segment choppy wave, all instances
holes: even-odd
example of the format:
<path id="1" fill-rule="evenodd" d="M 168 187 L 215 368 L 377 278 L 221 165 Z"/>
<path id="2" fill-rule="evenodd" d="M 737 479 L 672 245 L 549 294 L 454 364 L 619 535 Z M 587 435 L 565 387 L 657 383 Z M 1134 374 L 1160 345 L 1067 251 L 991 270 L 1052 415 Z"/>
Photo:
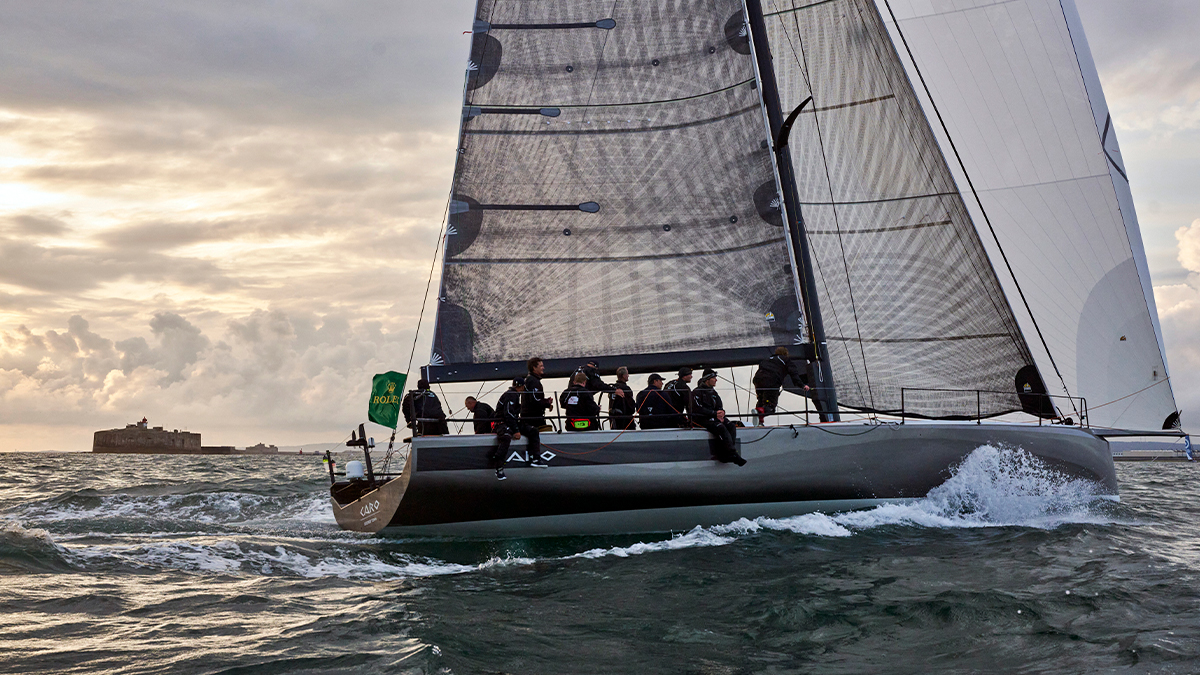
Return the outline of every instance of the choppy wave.
<path id="1" fill-rule="evenodd" d="M 63 524 L 86 524 L 92 529 L 127 531 L 131 524 L 144 531 L 170 526 L 170 530 L 209 525 L 244 525 L 257 523 L 326 525 L 331 526 L 336 524 L 324 495 L 267 495 L 227 491 L 200 493 L 154 495 L 132 495 L 126 494 L 100 495 L 90 491 L 71 492 L 50 501 L 30 505 L 19 512 L 22 518 L 37 522 Z"/>
<path id="2" fill-rule="evenodd" d="M 22 570 L 50 571 L 74 568 L 120 567 L 175 570 L 200 573 L 389 579 L 470 573 L 485 569 L 532 564 L 538 558 L 501 554 L 477 564 L 452 563 L 405 553 L 403 543 L 337 530 L 324 495 L 298 494 L 266 495 L 227 491 L 157 495 L 99 494 L 82 490 L 27 507 L 19 516 L 24 522 L 48 526 L 59 532 L 57 541 L 44 529 L 8 522 L 0 532 L 0 566 Z M 555 560 L 618 558 L 701 547 L 727 546 L 744 539 L 774 533 L 821 538 L 844 538 L 887 527 L 957 528 L 1010 527 L 1052 528 L 1067 523 L 1104 523 L 1112 520 L 1098 500 L 1098 486 L 1087 481 L 1064 478 L 1022 450 L 982 446 L 953 471 L 953 476 L 923 499 L 882 505 L 869 510 L 829 514 L 814 513 L 785 518 L 742 519 L 728 524 L 698 528 L 672 537 L 619 546 L 599 547 L 548 559 Z"/>
<path id="3" fill-rule="evenodd" d="M 7 520 L 0 523 L 0 572 L 11 573 L 40 573 L 65 571 L 72 568 L 67 550 L 55 542 L 48 531 L 38 528 L 27 528 L 17 521 Z"/>

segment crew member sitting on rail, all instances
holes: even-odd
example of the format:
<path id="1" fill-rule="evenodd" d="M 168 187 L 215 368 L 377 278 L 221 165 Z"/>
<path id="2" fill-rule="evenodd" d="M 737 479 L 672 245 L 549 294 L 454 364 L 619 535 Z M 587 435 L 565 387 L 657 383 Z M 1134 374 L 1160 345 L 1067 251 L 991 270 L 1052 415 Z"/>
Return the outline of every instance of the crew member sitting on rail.
<path id="1" fill-rule="evenodd" d="M 641 430 L 672 428 L 677 426 L 674 422 L 673 409 L 662 390 L 663 378 L 655 372 L 648 377 L 648 386 L 638 394 L 636 401 L 636 407 L 639 417 Z"/>
<path id="2" fill-rule="evenodd" d="M 498 417 L 495 427 L 497 434 L 497 444 L 487 456 L 494 468 L 498 480 L 506 480 L 503 467 L 507 460 L 511 441 L 519 440 L 524 433 L 528 440 L 528 467 L 546 468 L 547 466 L 540 456 L 540 441 L 539 430 L 522 419 L 523 400 L 526 395 L 525 388 L 526 378 L 517 377 L 512 385 L 499 399 L 496 412 Z"/>
<path id="3" fill-rule="evenodd" d="M 726 418 L 721 398 L 714 388 L 717 380 L 717 372 L 708 368 L 703 373 L 698 387 L 692 394 L 690 411 L 692 421 L 708 430 L 719 441 L 720 449 L 715 458 L 722 462 L 732 462 L 742 467 L 746 462 L 738 452 L 736 444 L 736 426 L 733 421 Z"/>
<path id="4" fill-rule="evenodd" d="M 486 403 L 479 401 L 474 396 L 468 396 L 465 400 L 465 405 L 468 411 L 472 412 L 474 434 L 486 434 L 495 433 L 494 424 L 496 421 L 496 415 L 494 409 Z"/>
<path id="5" fill-rule="evenodd" d="M 593 397 L 593 392 L 587 387 L 588 377 L 583 371 L 577 371 L 572 378 L 572 383 L 560 396 L 560 404 L 564 407 L 566 416 L 566 429 L 570 431 L 585 431 L 599 429 L 598 417 L 600 409 Z"/>
<path id="6" fill-rule="evenodd" d="M 789 353 L 786 347 L 781 346 L 776 348 L 773 356 L 761 362 L 753 377 L 753 382 L 757 395 L 756 411 L 758 414 L 759 426 L 765 425 L 766 416 L 776 413 L 780 394 L 785 377 L 790 377 L 794 387 L 802 387 L 806 395 L 810 391 L 806 376 L 800 373 L 795 363 L 789 359 Z"/>
<path id="7" fill-rule="evenodd" d="M 446 421 L 446 415 L 437 396 L 431 391 L 429 382 L 424 379 L 419 379 L 417 385 L 417 389 L 408 392 L 402 401 L 402 410 L 408 427 L 414 429 L 417 435 L 421 436 L 436 435 L 448 435 L 449 431 Z"/>

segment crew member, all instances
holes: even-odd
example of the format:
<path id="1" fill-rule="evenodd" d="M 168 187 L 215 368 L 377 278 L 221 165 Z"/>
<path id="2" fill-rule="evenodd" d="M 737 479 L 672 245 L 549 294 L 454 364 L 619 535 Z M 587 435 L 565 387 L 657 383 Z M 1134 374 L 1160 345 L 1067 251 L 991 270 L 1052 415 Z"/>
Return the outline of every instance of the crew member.
<path id="1" fill-rule="evenodd" d="M 429 382 L 424 379 L 419 379 L 417 385 L 417 389 L 409 391 L 402 401 L 402 410 L 408 427 L 414 429 L 417 435 L 423 436 L 432 435 L 447 435 L 449 431 L 446 421 L 446 415 L 437 396 L 431 391 Z"/>
<path id="2" fill-rule="evenodd" d="M 609 402 L 609 420 L 610 428 L 616 430 L 635 429 L 634 416 L 637 409 L 632 390 L 628 385 L 629 377 L 628 367 L 622 366 L 616 370 L 617 381 L 614 386 L 614 390 Z"/>
<path id="3" fill-rule="evenodd" d="M 545 412 L 554 408 L 553 401 L 545 397 L 541 381 L 545 368 L 543 360 L 538 357 L 532 357 L 527 361 L 528 374 L 525 378 L 525 391 L 522 401 L 522 416 L 527 424 L 544 431 L 548 431 L 552 428 L 546 423 Z"/>
<path id="4" fill-rule="evenodd" d="M 790 377 L 794 387 L 801 387 L 806 396 L 810 389 L 806 376 L 800 373 L 795 363 L 789 359 L 789 353 L 786 347 L 781 346 L 776 348 L 774 355 L 761 362 L 753 377 L 753 382 L 757 395 L 756 411 L 758 414 L 759 426 L 764 425 L 766 416 L 774 414 L 777 408 L 780 394 L 785 377 Z"/>
<path id="5" fill-rule="evenodd" d="M 594 392 L 610 392 L 614 391 L 614 387 L 604 382 L 601 378 L 597 360 L 589 360 L 586 364 L 578 369 L 577 372 L 582 372 L 586 377 L 586 388 Z"/>
<path id="6" fill-rule="evenodd" d="M 498 480 L 507 479 L 503 469 L 512 440 L 520 440 L 522 433 L 527 436 L 528 466 L 545 469 L 547 466 L 540 456 L 540 439 L 539 430 L 522 419 L 523 403 L 526 396 L 525 387 L 526 378 L 519 377 L 513 380 L 512 386 L 499 398 L 496 412 L 498 417 L 495 427 L 497 435 L 497 444 L 488 455 Z"/>
<path id="7" fill-rule="evenodd" d="M 587 376 L 587 388 L 594 392 L 605 392 L 609 394 L 610 406 L 610 427 L 614 429 L 619 428 L 611 421 L 611 411 L 615 399 L 621 407 L 632 406 L 633 402 L 632 396 L 626 399 L 626 390 L 632 393 L 627 386 L 623 389 L 617 386 L 607 384 L 601 379 L 598 362 L 594 359 L 589 361 L 577 371 Z"/>
<path id="8" fill-rule="evenodd" d="M 655 373 L 649 376 L 647 382 L 648 386 L 637 395 L 636 404 L 641 429 L 659 429 L 676 427 L 673 409 L 662 389 L 663 379 L 659 374 Z"/>
<path id="9" fill-rule="evenodd" d="M 680 428 L 692 428 L 687 413 L 689 406 L 691 391 L 689 384 L 693 377 L 693 370 L 686 366 L 679 369 L 677 378 L 667 383 L 664 391 L 675 413 L 672 419 L 673 425 Z"/>
<path id="10" fill-rule="evenodd" d="M 697 388 L 692 394 L 690 410 L 692 421 L 706 429 L 716 437 L 721 448 L 715 458 L 722 462 L 732 462 L 742 467 L 747 461 L 741 457 L 736 448 L 736 426 L 733 421 L 726 418 L 721 398 L 714 388 L 717 380 L 717 372 L 708 368 L 703 373 Z"/>
<path id="11" fill-rule="evenodd" d="M 560 403 L 565 410 L 566 420 L 565 428 L 570 431 L 584 431 L 599 429 L 599 405 L 595 402 L 593 393 L 587 386 L 588 378 L 585 373 L 578 371 L 573 375 L 571 384 L 560 394 Z"/>
<path id="12" fill-rule="evenodd" d="M 478 400 L 472 396 L 468 396 L 465 400 L 465 407 L 472 413 L 474 434 L 487 434 L 494 433 L 494 424 L 496 421 L 496 414 L 493 408 L 487 404 Z"/>

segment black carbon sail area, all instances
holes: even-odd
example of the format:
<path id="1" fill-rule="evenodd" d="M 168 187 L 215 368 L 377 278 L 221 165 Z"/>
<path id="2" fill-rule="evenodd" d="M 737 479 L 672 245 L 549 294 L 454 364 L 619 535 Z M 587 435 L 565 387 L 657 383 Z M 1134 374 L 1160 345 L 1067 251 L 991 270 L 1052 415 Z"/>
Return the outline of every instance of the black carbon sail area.
<path id="1" fill-rule="evenodd" d="M 495 379 L 524 371 L 524 360 L 535 355 L 572 369 L 583 357 L 616 358 L 638 369 L 665 369 L 675 364 L 738 365 L 758 362 L 776 345 L 803 341 L 803 330 L 762 110 L 740 2 L 727 0 L 615 2 L 573 1 L 510 2 L 481 0 L 477 9 L 431 363 L 426 373 L 435 381 Z"/>
<path id="2" fill-rule="evenodd" d="M 811 96 L 812 102 L 795 123 L 789 143 L 825 328 L 840 403 L 848 407 L 885 412 L 905 411 L 929 417 L 967 417 L 995 415 L 1022 409 L 1013 384 L 1017 373 L 1034 362 L 926 117 L 919 104 L 873 0 L 764 0 L 763 6 L 783 109 L 787 112 Z M 974 389 L 1007 393 L 975 395 Z"/>

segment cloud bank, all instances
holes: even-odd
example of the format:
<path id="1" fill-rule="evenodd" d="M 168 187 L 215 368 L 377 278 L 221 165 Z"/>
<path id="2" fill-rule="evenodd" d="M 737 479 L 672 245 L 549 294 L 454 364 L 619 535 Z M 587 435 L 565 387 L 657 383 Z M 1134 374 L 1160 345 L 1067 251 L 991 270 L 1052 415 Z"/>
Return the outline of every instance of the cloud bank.
<path id="1" fill-rule="evenodd" d="M 147 415 L 157 425 L 202 431 L 205 444 L 251 445 L 255 439 L 280 444 L 334 438 L 363 416 L 371 375 L 389 369 L 407 357 L 413 333 L 387 333 L 378 322 L 348 319 L 344 316 L 260 310 L 228 321 L 221 332 L 209 335 L 184 317 L 171 312 L 155 313 L 148 323 L 148 335 L 116 340 L 92 331 L 87 320 L 78 315 L 70 317 L 65 329 L 34 332 L 24 326 L 0 333 L 0 428 L 10 429 L 28 425 L 60 428 L 60 434 L 90 448 L 91 430 L 121 426 Z M 0 450 L 21 439 L 0 437 Z"/>
<path id="2" fill-rule="evenodd" d="M 156 424 L 202 431 L 210 444 L 290 443 L 337 437 L 361 415 L 370 375 L 406 364 L 450 184 L 473 2 L 295 0 L 286 4 L 222 0 L 189 5 L 130 0 L 7 2 L 0 28 L 0 449 L 89 449 L 91 432 L 149 416 Z M 1150 258 L 1177 397 L 1185 413 L 1200 414 L 1200 296 L 1200 56 L 1193 45 L 1200 28 L 1200 6 L 1191 0 L 1077 0 L 1114 115 Z M 419 365 L 429 352 L 425 338 L 416 350 Z"/>

